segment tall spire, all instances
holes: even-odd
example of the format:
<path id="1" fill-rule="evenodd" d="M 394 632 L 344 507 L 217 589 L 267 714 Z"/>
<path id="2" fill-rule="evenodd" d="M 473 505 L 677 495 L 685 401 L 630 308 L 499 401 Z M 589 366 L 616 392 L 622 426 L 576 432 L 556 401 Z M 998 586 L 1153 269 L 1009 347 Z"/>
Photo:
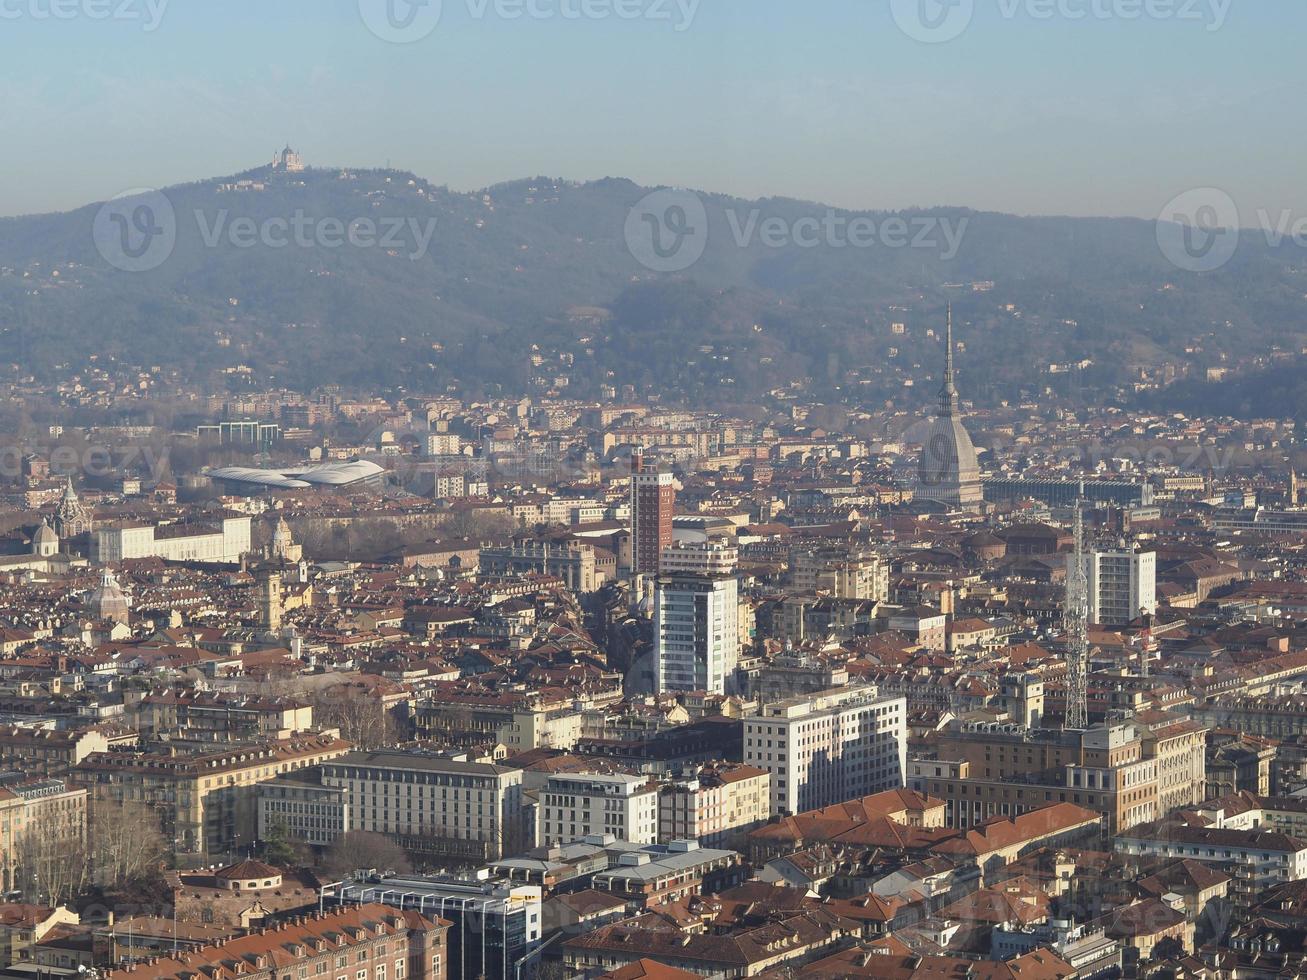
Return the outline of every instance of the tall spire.
<path id="1" fill-rule="evenodd" d="M 1064 610 L 1064 630 L 1066 634 L 1066 705 L 1064 725 L 1065 730 L 1083 731 L 1089 727 L 1087 686 L 1088 682 L 1088 587 L 1084 546 L 1085 540 L 1083 521 L 1083 492 L 1076 502 L 1073 527 L 1074 550 L 1067 560 L 1066 591 Z"/>
<path id="2" fill-rule="evenodd" d="M 940 403 L 940 415 L 944 417 L 951 417 L 957 415 L 959 411 L 959 403 L 958 394 L 954 380 L 954 352 L 951 302 L 948 306 L 946 334 L 946 362 L 943 385 L 939 393 Z"/>

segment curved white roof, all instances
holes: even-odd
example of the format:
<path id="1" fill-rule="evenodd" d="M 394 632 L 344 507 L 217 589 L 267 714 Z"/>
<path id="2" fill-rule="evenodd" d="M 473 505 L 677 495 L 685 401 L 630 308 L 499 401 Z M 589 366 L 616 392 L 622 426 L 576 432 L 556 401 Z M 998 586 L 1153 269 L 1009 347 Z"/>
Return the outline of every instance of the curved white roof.
<path id="1" fill-rule="evenodd" d="M 208 475 L 211 479 L 252 484 L 282 489 L 310 489 L 312 485 L 300 480 L 290 479 L 277 472 L 245 467 L 225 467 L 208 471 Z"/>
<path id="2" fill-rule="evenodd" d="M 295 478 L 311 484 L 334 486 L 341 486 L 371 478 L 384 473 L 384 468 L 377 464 L 366 460 L 354 460 L 354 461 L 326 463 L 305 469 L 283 471 L 283 476 Z"/>
<path id="3" fill-rule="evenodd" d="M 384 468 L 367 460 L 321 463 L 310 467 L 270 470 L 245 467 L 226 467 L 207 471 L 211 479 L 255 485 L 278 489 L 310 489 L 315 486 L 340 487 L 370 479 L 384 473 Z"/>

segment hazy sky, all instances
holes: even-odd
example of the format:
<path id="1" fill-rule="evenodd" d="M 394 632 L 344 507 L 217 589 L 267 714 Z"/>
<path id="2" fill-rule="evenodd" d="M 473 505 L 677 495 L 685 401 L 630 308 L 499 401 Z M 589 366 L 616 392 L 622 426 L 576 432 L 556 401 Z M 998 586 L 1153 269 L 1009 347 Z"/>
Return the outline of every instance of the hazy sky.
<path id="1" fill-rule="evenodd" d="M 1246 217 L 1262 207 L 1307 213 L 1307 111 L 1300 50 L 1307 28 L 1305 0 L 951 0 L 964 6 L 939 11 L 939 0 L 723 0 L 694 0 L 445 0 L 435 30 L 414 44 L 387 43 L 369 29 L 359 5 L 385 29 L 385 9 L 423 30 L 432 11 L 406 9 L 404 0 L 170 0 L 139 0 L 0 0 L 0 215 L 69 208 L 133 189 L 226 174 L 266 162 L 288 140 L 314 165 L 395 165 L 460 190 L 538 174 L 583 179 L 612 175 L 749 196 L 787 195 L 859 208 L 951 204 L 1022 213 L 1156 216 L 1167 200 L 1190 187 L 1214 185 L 1231 193 Z M 970 25 L 954 40 L 925 44 L 904 32 L 937 14 L 963 18 L 974 1 Z"/>

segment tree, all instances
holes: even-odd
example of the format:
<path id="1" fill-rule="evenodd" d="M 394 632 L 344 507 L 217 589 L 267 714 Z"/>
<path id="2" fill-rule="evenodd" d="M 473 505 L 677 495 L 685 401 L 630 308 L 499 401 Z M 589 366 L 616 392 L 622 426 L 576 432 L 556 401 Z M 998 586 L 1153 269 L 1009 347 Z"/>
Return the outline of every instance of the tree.
<path id="1" fill-rule="evenodd" d="M 362 750 L 373 750 L 395 745 L 399 739 L 399 732 L 394 718 L 377 695 L 361 683 L 346 682 L 307 691 L 302 694 L 313 706 L 315 724 L 322 728 L 338 728 L 343 738 Z"/>
<path id="2" fill-rule="evenodd" d="M 87 885 L 89 862 L 86 844 L 85 813 L 65 809 L 24 832 L 16 843 L 19 873 L 15 883 L 29 900 L 55 906 L 64 904 L 82 892 Z"/>
<path id="3" fill-rule="evenodd" d="M 106 889 L 121 887 L 156 873 L 169 850 L 162 835 L 157 814 L 145 804 L 133 801 L 94 800 L 92 808 L 91 841 L 91 870 L 95 883 Z"/>
<path id="4" fill-rule="evenodd" d="M 338 837 L 328 850 L 325 859 L 325 869 L 334 876 L 341 878 L 362 869 L 407 873 L 413 869 L 404 850 L 388 838 L 379 834 L 363 831 L 351 831 Z"/>
<path id="5" fill-rule="evenodd" d="M 262 843 L 264 860 L 275 866 L 285 868 L 294 867 L 303 863 L 303 849 L 301 844 L 293 839 L 288 825 L 283 819 L 277 818 L 270 823 Z"/>

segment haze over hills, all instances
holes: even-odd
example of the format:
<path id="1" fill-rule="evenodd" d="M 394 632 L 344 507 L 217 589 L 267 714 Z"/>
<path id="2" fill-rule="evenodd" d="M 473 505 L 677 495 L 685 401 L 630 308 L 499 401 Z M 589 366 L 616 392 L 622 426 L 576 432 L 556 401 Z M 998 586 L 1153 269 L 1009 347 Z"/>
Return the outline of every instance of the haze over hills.
<path id="1" fill-rule="evenodd" d="M 863 215 L 878 229 L 875 243 L 859 248 L 848 241 L 849 213 L 789 200 L 748 201 L 702 193 L 709 229 L 703 258 L 676 273 L 653 272 L 634 258 L 623 236 L 631 210 L 650 190 L 618 178 L 579 184 L 538 177 L 464 195 L 399 171 L 263 170 L 170 188 L 163 192 L 176 214 L 176 241 L 165 261 L 146 272 L 124 272 L 105 261 L 91 232 L 99 208 L 0 220 L 0 333 L 7 360 L 42 378 L 66 376 L 85 366 L 91 353 L 133 364 L 176 366 L 195 379 L 227 373 L 301 388 L 324 382 L 400 386 L 426 391 L 455 383 L 466 394 L 544 391 L 566 373 L 569 391 L 590 397 L 622 384 L 704 404 L 755 401 L 796 385 L 834 403 L 919 405 L 934 393 L 944 303 L 954 302 L 965 393 L 979 403 L 1037 396 L 1047 385 L 1094 400 L 1126 395 L 1142 373 L 1241 366 L 1276 346 L 1297 352 L 1307 332 L 1307 255 L 1287 240 L 1276 248 L 1257 234 L 1245 234 L 1234 260 L 1214 273 L 1177 271 L 1159 251 L 1154 223 L 1132 219 L 1026 218 L 949 208 Z M 326 222 L 352 223 L 370 218 L 379 232 L 371 246 L 269 245 L 260 230 L 301 221 L 314 240 Z M 797 229 L 799 219 L 832 220 L 844 233 L 821 231 L 816 245 L 764 230 Z M 1257 415 L 1275 395 L 1263 389 L 1242 406 Z M 886 233 L 886 218 L 903 218 L 908 242 Z M 1050 372 L 1050 365 L 1081 365 L 1081 370 Z"/>

